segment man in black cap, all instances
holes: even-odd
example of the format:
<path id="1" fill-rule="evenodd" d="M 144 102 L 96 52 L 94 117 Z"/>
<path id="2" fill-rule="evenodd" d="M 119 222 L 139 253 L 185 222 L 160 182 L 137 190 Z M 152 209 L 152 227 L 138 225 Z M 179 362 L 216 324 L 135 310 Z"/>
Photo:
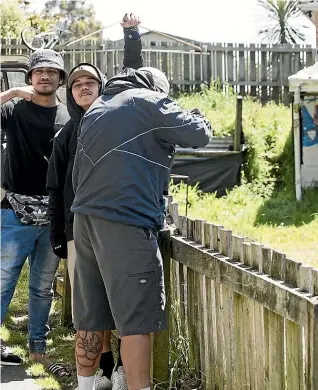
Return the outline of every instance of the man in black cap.
<path id="1" fill-rule="evenodd" d="M 29 69 L 26 75 L 26 82 L 29 86 L 14 88 L 1 93 L 1 126 L 7 137 L 7 148 L 3 184 L 6 193 L 1 205 L 1 324 L 4 319 L 11 301 L 19 276 L 27 258 L 30 266 L 29 285 L 29 305 L 28 310 L 29 322 L 28 326 L 30 359 L 43 364 L 53 373 L 59 376 L 68 375 L 66 367 L 50 362 L 46 355 L 46 337 L 49 331 L 48 321 L 53 295 L 52 286 L 59 259 L 53 252 L 50 244 L 48 218 L 46 213 L 48 202 L 46 187 L 46 176 L 55 133 L 62 128 L 69 119 L 66 106 L 58 101 L 56 90 L 66 82 L 67 74 L 64 69 L 64 62 L 60 54 L 52 50 L 42 49 L 31 54 Z M 12 353 L 2 343 L 1 352 L 1 365 L 21 365 L 21 359 Z"/>

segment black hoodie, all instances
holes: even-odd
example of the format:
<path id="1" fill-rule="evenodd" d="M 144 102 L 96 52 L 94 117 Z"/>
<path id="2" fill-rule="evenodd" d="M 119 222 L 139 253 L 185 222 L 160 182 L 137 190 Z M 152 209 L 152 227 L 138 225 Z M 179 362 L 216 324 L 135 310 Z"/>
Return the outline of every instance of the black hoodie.
<path id="1" fill-rule="evenodd" d="M 84 113 L 84 110 L 76 104 L 70 89 L 67 87 L 67 106 L 71 119 L 56 135 L 54 139 L 53 151 L 49 163 L 47 178 L 47 190 L 49 194 L 49 207 L 48 214 L 50 218 L 50 231 L 51 241 L 53 248 L 60 245 L 66 247 L 66 240 L 69 241 L 73 240 L 73 214 L 70 209 L 74 198 L 74 194 L 72 186 L 72 174 L 74 158 L 77 144 L 77 133 L 79 124 Z M 143 66 L 143 59 L 141 53 L 141 39 L 130 39 L 125 36 L 125 48 L 123 64 L 123 68 L 138 68 Z M 94 67 L 101 77 L 102 82 L 100 93 L 103 93 L 106 85 L 106 78 L 98 68 Z M 71 70 L 70 75 L 80 64 Z"/>

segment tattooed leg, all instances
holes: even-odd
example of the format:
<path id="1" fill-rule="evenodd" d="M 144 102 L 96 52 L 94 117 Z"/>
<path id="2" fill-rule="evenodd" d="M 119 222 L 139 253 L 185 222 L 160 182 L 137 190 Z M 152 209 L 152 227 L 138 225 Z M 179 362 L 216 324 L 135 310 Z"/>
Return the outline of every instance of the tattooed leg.
<path id="1" fill-rule="evenodd" d="M 89 376 L 94 375 L 98 367 L 102 351 L 103 346 L 103 342 L 104 332 L 94 331 L 77 331 L 76 340 L 76 346 L 75 351 L 77 367 L 77 371 L 79 375 L 84 376 Z"/>

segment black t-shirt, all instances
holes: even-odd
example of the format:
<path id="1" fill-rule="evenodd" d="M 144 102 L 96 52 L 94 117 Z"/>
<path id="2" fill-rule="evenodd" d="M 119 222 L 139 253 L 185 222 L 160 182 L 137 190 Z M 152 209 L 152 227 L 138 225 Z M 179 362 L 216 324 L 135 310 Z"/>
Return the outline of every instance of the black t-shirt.
<path id="1" fill-rule="evenodd" d="M 6 103 L 1 106 L 1 129 L 5 132 L 7 145 L 6 150 L 6 157 L 3 182 L 3 187 L 7 190 L 18 194 L 27 195 L 47 195 L 46 186 L 46 179 L 49 159 L 52 151 L 54 134 L 61 129 L 69 119 L 69 117 L 66 106 L 60 103 L 55 107 L 43 107 L 28 101 L 15 99 Z"/>

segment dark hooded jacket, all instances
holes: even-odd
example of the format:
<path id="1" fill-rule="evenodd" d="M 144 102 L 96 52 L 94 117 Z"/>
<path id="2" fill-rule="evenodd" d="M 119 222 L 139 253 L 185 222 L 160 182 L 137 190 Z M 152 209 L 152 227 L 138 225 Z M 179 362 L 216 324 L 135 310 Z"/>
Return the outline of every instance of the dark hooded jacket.
<path id="1" fill-rule="evenodd" d="M 163 206 L 163 193 L 168 186 L 175 145 L 183 147 L 204 147 L 209 141 L 211 127 L 208 121 L 198 112 L 189 112 L 181 108 L 165 94 L 157 91 L 158 89 L 149 73 L 127 69 L 123 73 L 108 80 L 104 94 L 97 99 L 85 114 L 80 126 L 78 142 L 73 171 L 73 183 L 75 194 L 72 212 L 89 215 L 125 224 L 146 228 L 156 232 L 162 227 L 164 221 Z"/>
<path id="2" fill-rule="evenodd" d="M 50 233 L 52 246 L 61 245 L 67 241 L 73 240 L 73 214 L 70 209 L 74 198 L 72 182 L 72 174 L 74 158 L 76 150 L 78 131 L 79 124 L 84 113 L 83 109 L 76 104 L 71 92 L 70 88 L 67 88 L 67 106 L 71 119 L 56 135 L 54 139 L 53 150 L 49 163 L 47 178 L 47 190 L 49 194 L 49 205 L 48 214 L 50 218 Z M 125 46 L 123 67 L 139 68 L 143 66 L 143 59 L 141 53 L 141 39 L 130 39 L 125 36 Z M 103 93 L 106 83 L 106 78 L 98 68 L 94 67 L 99 74 L 102 80 L 100 93 Z M 80 64 L 79 64 L 71 70 L 70 75 Z"/>

